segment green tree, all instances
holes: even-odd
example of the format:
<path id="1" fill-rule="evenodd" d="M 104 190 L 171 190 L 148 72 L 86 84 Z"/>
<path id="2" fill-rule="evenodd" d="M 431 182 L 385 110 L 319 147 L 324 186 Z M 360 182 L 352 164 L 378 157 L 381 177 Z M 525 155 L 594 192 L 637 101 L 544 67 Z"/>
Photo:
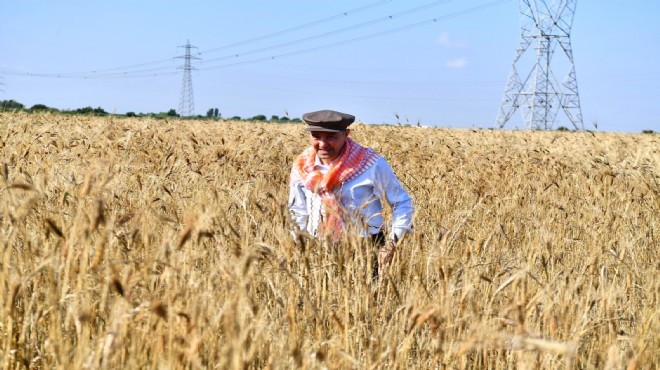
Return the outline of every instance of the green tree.
<path id="1" fill-rule="evenodd" d="M 251 118 L 251 120 L 256 121 L 266 121 L 267 119 L 265 115 L 259 114 L 261 115 L 257 115 Z"/>
<path id="2" fill-rule="evenodd" d="M 206 116 L 206 117 L 211 118 L 218 118 L 220 115 L 218 108 L 211 108 L 207 111 Z"/>
<path id="3" fill-rule="evenodd" d="M 52 109 L 43 104 L 35 104 L 28 110 L 33 111 L 48 111 Z"/>
<path id="4" fill-rule="evenodd" d="M 175 109 L 170 109 L 167 113 L 166 115 L 170 117 L 177 117 L 179 116 L 176 111 Z"/>
<path id="5" fill-rule="evenodd" d="M 24 109 L 24 105 L 14 100 L 2 100 L 4 101 L 0 101 L 0 110 L 22 110 Z"/>
<path id="6" fill-rule="evenodd" d="M 90 114 L 94 112 L 94 109 L 90 106 L 85 107 L 76 109 L 76 113 L 85 114 Z"/>
<path id="7" fill-rule="evenodd" d="M 108 114 L 103 108 L 99 107 L 98 107 L 94 109 L 93 110 L 94 115 L 103 116 L 107 115 Z"/>

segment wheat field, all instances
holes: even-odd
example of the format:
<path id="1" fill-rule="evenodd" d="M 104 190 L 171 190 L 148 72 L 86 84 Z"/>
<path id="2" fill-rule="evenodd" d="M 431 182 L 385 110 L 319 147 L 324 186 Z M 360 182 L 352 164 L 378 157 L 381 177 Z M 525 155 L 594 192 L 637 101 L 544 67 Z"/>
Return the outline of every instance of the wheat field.
<path id="1" fill-rule="evenodd" d="M 367 271 L 375 252 L 360 239 L 348 238 L 335 247 L 313 240 L 291 238 L 287 206 L 288 176 L 293 158 L 308 145 L 302 125 L 214 121 L 199 121 L 0 113 L 0 366 L 4 369 L 104 369 L 108 368 L 195 369 L 651 369 L 660 367 L 660 142 L 658 134 L 427 129 L 393 126 L 354 125 L 351 137 L 384 155 L 414 198 L 415 232 L 400 245 L 393 264 L 377 281 Z"/>

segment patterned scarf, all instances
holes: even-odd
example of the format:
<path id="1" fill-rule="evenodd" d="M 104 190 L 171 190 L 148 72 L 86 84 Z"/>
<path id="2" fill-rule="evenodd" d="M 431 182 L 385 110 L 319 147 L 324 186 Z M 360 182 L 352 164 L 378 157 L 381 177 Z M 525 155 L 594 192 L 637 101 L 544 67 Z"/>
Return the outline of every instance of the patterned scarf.
<path id="1" fill-rule="evenodd" d="M 380 157 L 373 149 L 362 146 L 347 138 L 343 150 L 325 175 L 315 169 L 316 154 L 313 147 L 309 147 L 295 160 L 290 177 L 290 185 L 302 183 L 305 187 L 321 197 L 322 201 L 321 214 L 321 227 L 319 231 L 321 235 L 330 235 L 334 240 L 338 240 L 343 230 L 344 221 L 342 210 L 334 190 L 340 186 L 354 179 L 371 167 Z"/>

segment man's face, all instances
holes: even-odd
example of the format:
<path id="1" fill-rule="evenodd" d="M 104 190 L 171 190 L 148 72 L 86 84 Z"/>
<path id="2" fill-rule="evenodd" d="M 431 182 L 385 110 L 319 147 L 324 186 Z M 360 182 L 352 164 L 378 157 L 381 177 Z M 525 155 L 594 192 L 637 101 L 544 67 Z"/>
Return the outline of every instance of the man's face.
<path id="1" fill-rule="evenodd" d="M 338 157 L 339 154 L 344 145 L 350 131 L 350 129 L 342 132 L 332 132 L 310 131 L 310 138 L 311 144 L 322 163 L 329 164 Z"/>

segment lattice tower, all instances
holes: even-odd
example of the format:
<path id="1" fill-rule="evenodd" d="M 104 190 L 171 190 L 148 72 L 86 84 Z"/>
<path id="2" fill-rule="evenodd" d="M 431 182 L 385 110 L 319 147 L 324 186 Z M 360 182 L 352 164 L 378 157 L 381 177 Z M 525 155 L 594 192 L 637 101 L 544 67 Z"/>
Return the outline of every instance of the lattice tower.
<path id="1" fill-rule="evenodd" d="M 577 0 L 519 0 L 521 16 L 521 41 L 514 58 L 510 75 L 505 90 L 496 123 L 501 129 L 520 107 L 524 122 L 529 129 L 551 129 L 556 120 L 559 109 L 561 108 L 574 128 L 579 130 L 583 129 L 582 115 L 570 36 Z M 560 50 L 559 56 L 566 58 L 552 59 L 558 46 Z M 526 52 L 532 45 L 535 50 L 533 57 Z M 564 80 L 560 84 L 555 76 L 565 74 Z M 528 74 L 521 80 L 521 73 L 529 70 Z"/>
<path id="2" fill-rule="evenodd" d="M 179 113 L 181 117 L 194 116 L 195 112 L 194 105 L 194 100 L 191 70 L 196 69 L 191 66 L 191 59 L 201 59 L 198 57 L 191 55 L 191 49 L 196 48 L 195 46 L 192 46 L 188 40 L 185 46 L 179 46 L 185 48 L 185 55 L 176 57 L 177 58 L 184 58 L 184 65 L 178 69 L 183 69 L 183 75 L 180 95 L 179 108 Z"/>

